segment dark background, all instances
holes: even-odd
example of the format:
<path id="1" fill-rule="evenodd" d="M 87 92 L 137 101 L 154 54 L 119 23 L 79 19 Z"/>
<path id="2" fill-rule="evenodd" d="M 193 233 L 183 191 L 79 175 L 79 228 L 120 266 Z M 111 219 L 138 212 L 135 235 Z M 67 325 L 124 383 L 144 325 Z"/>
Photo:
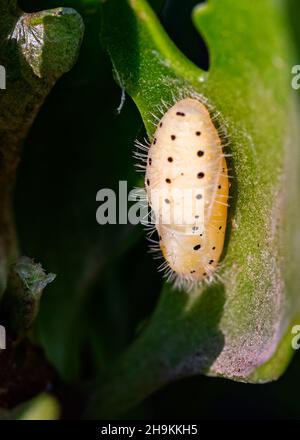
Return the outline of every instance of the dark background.
<path id="1" fill-rule="evenodd" d="M 70 386 L 76 389 L 107 367 L 134 338 L 139 328 L 155 307 L 161 285 L 161 278 L 156 269 L 156 264 L 148 253 L 143 231 L 138 227 L 100 227 L 95 220 L 96 205 L 95 198 L 96 192 L 103 187 L 114 188 L 119 180 L 128 180 L 129 188 L 139 184 L 139 176 L 135 174 L 132 154 L 134 138 L 142 139 L 144 134 L 143 126 L 137 110 L 128 96 L 121 114 L 115 113 L 120 101 L 120 90 L 112 78 L 110 61 L 100 45 L 100 14 L 91 1 L 21 0 L 20 5 L 28 12 L 65 5 L 75 7 L 84 17 L 86 31 L 79 59 L 74 69 L 60 80 L 46 101 L 27 139 L 19 172 L 16 197 L 17 225 L 24 254 L 37 258 L 48 270 L 58 274 L 58 279 L 45 291 L 35 335 Z M 131 412 L 127 417 L 226 419 L 300 418 L 299 380 L 300 376 L 300 353 L 298 352 L 284 376 L 276 384 L 252 385 L 201 376 L 185 379 L 165 387 Z M 209 55 L 205 44 L 193 28 L 190 18 L 191 9 L 199 0 L 167 0 L 161 10 L 159 0 L 152 0 L 168 33 L 186 55 L 205 70 L 209 67 Z M 296 0 L 287 1 L 291 25 L 291 34 L 299 50 L 300 46 L 299 26 L 300 4 Z M 79 417 L 81 411 L 71 407 L 65 410 L 68 417 Z"/>

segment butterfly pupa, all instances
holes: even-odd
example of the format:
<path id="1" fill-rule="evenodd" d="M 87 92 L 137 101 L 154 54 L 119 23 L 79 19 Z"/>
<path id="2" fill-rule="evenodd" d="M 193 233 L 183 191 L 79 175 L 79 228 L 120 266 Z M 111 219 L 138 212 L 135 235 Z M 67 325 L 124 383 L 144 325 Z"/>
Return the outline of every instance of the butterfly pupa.
<path id="1" fill-rule="evenodd" d="M 229 186 L 226 160 L 218 132 L 205 105 L 195 98 L 186 98 L 179 101 L 169 108 L 158 123 L 153 139 L 148 151 L 145 178 L 145 183 L 148 201 L 154 213 L 155 223 L 159 238 L 159 245 L 165 261 L 164 266 L 167 270 L 167 274 L 175 279 L 178 286 L 192 286 L 205 279 L 210 279 L 217 266 L 223 249 L 227 218 L 227 206 Z M 188 206 L 188 221 L 178 222 L 174 211 L 175 207 L 183 209 L 185 214 Z M 188 203 L 186 194 L 189 194 Z"/>

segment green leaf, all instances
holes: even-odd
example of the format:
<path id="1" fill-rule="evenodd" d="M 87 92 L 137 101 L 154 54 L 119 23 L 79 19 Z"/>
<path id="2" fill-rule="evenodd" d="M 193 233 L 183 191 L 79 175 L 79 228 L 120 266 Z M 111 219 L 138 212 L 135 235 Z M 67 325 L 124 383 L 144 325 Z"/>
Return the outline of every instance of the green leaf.
<path id="1" fill-rule="evenodd" d="M 36 263 L 27 257 L 20 257 L 17 261 L 10 269 L 6 291 L 4 293 L 1 305 L 1 313 L 0 318 L 2 323 L 5 323 L 5 327 L 8 332 L 16 338 L 25 336 L 28 331 L 31 327 L 38 313 L 40 300 L 44 288 L 55 279 L 55 274 L 46 274 L 41 265 Z"/>
<path id="2" fill-rule="evenodd" d="M 299 228 L 297 224 L 299 217 L 299 160 L 296 123 L 297 111 L 290 84 L 290 40 L 285 3 L 272 0 L 262 0 L 258 2 L 237 2 L 233 0 L 210 0 L 194 10 L 193 19 L 195 26 L 207 42 L 210 56 L 210 72 L 204 72 L 185 58 L 165 33 L 155 15 L 145 0 L 107 0 L 103 5 L 103 23 L 102 36 L 110 55 L 116 80 L 133 98 L 141 114 L 150 139 L 153 133 L 152 115 L 163 102 L 172 103 L 174 97 L 198 94 L 205 97 L 215 111 L 218 124 L 226 130 L 232 159 L 230 166 L 234 177 L 230 191 L 232 198 L 224 256 L 219 270 L 220 280 L 196 290 L 190 294 L 165 286 L 155 312 L 138 338 L 116 363 L 92 394 L 88 417 L 111 416 L 125 411 L 165 384 L 180 377 L 201 373 L 254 383 L 275 380 L 282 374 L 292 355 L 290 326 L 300 315 L 298 266 Z"/>

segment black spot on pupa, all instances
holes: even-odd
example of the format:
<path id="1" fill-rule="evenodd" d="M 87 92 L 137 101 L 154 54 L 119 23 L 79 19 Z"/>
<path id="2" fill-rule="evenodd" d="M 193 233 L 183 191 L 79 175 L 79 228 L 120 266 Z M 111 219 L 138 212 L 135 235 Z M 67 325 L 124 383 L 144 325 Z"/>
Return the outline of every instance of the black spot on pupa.
<path id="1" fill-rule="evenodd" d="M 170 184 L 171 183 L 171 179 L 167 178 L 165 179 L 166 183 Z"/>
<path id="2" fill-rule="evenodd" d="M 199 228 L 200 227 L 194 226 L 192 228 L 193 231 L 197 231 Z"/>
<path id="3" fill-rule="evenodd" d="M 192 248 L 197 251 L 198 250 L 202 247 L 201 246 L 200 244 L 196 245 Z"/>
<path id="4" fill-rule="evenodd" d="M 150 158 L 149 158 L 149 163 L 150 167 L 152 163 L 152 159 Z"/>
<path id="5" fill-rule="evenodd" d="M 198 219 L 199 217 L 199 215 L 195 215 L 195 218 Z"/>
<path id="6" fill-rule="evenodd" d="M 197 271 L 193 270 L 189 272 L 192 274 L 196 272 Z"/>
<path id="7" fill-rule="evenodd" d="M 197 156 L 200 157 L 202 157 L 204 155 L 204 151 L 200 150 L 197 152 Z"/>
<path id="8" fill-rule="evenodd" d="M 181 112 L 177 112 L 176 115 L 184 117 L 185 115 L 185 113 Z"/>
<path id="9" fill-rule="evenodd" d="M 196 199 L 200 200 L 201 198 L 202 200 L 202 194 L 198 194 L 196 197 Z"/>
<path id="10" fill-rule="evenodd" d="M 211 260 L 210 259 L 209 264 L 211 264 L 215 261 L 213 260 Z"/>
<path id="11" fill-rule="evenodd" d="M 200 172 L 197 174 L 197 178 L 203 178 L 205 176 L 204 172 Z"/>
<path id="12" fill-rule="evenodd" d="M 220 231 L 222 228 L 222 226 L 220 226 L 219 229 Z"/>
<path id="13" fill-rule="evenodd" d="M 204 271 L 203 276 L 206 276 L 208 274 L 205 272 Z"/>
<path id="14" fill-rule="evenodd" d="M 218 189 L 221 189 L 221 185 L 218 185 Z"/>
<path id="15" fill-rule="evenodd" d="M 175 140 L 176 138 L 176 136 L 175 135 L 171 135 L 171 140 Z"/>
<path id="16" fill-rule="evenodd" d="M 155 145 L 157 141 L 156 137 L 155 139 L 154 137 L 153 144 Z"/>
<path id="17" fill-rule="evenodd" d="M 172 157 L 168 157 L 168 161 L 171 162 L 173 162 L 173 158 Z"/>
<path id="18" fill-rule="evenodd" d="M 201 134 L 201 132 L 200 131 L 196 131 L 195 135 L 196 133 L 196 136 L 200 136 Z"/>
<path id="19" fill-rule="evenodd" d="M 213 245 L 212 250 L 215 250 L 217 248 L 214 246 Z"/>
<path id="20" fill-rule="evenodd" d="M 165 203 L 169 204 L 170 202 L 170 200 L 169 199 L 165 199 Z"/>
<path id="21" fill-rule="evenodd" d="M 150 180 L 148 178 L 147 180 L 147 184 L 149 187 L 150 183 Z"/>
<path id="22" fill-rule="evenodd" d="M 161 128 L 163 124 L 164 123 L 160 122 L 159 127 Z"/>

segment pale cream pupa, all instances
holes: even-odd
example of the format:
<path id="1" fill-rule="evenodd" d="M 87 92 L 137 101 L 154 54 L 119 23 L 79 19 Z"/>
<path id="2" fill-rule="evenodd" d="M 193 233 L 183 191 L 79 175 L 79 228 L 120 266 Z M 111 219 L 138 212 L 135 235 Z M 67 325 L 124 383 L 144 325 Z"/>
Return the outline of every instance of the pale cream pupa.
<path id="1" fill-rule="evenodd" d="M 201 281 L 211 279 L 223 250 L 227 218 L 229 186 L 226 159 L 219 134 L 205 105 L 197 99 L 191 98 L 186 98 L 177 102 L 166 112 L 158 123 L 152 142 L 148 150 L 145 179 L 145 183 L 148 202 L 154 212 L 155 218 L 155 225 L 159 238 L 159 246 L 165 261 L 162 266 L 166 271 L 168 277 L 175 280 L 177 286 L 189 289 L 196 285 Z M 174 220 L 175 216 L 171 214 L 168 222 L 162 221 L 165 217 L 165 212 L 177 206 L 182 206 L 182 199 L 184 192 L 187 188 L 195 199 L 195 203 L 190 203 L 189 208 L 191 212 L 189 223 L 181 224 Z M 160 203 L 154 202 L 153 194 L 161 193 Z"/>

